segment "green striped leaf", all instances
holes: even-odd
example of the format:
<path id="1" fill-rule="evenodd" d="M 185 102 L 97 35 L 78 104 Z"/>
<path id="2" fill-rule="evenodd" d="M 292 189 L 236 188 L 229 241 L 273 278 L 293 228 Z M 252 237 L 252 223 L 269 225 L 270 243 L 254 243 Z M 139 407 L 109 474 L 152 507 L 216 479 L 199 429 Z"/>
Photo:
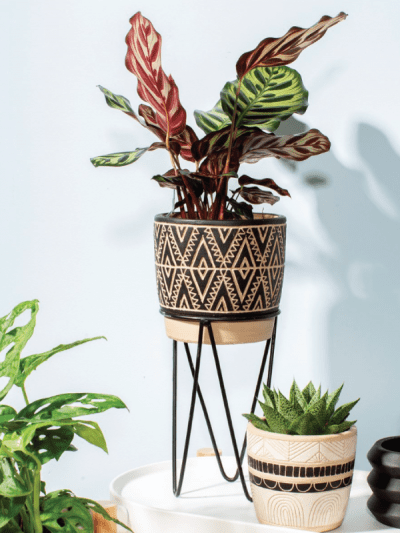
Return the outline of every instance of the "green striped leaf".
<path id="1" fill-rule="evenodd" d="M 139 148 L 131 152 L 122 152 L 105 155 L 92 158 L 91 159 L 92 164 L 96 167 L 102 166 L 106 166 L 117 167 L 126 166 L 135 162 L 146 152 L 147 152 L 148 148 Z"/>
<path id="2" fill-rule="evenodd" d="M 142 148 L 138 148 L 131 152 L 122 152 L 105 155 L 92 158 L 90 160 L 95 167 L 104 166 L 118 167 L 125 166 L 129 165 L 137 161 L 144 153 L 148 151 L 152 151 L 159 148 L 164 148 L 167 146 L 163 143 L 159 142 L 154 142 L 150 147 Z M 177 145 L 178 151 L 179 149 L 179 145 Z"/>
<path id="3" fill-rule="evenodd" d="M 209 133 L 220 130 L 231 124 L 231 118 L 223 111 L 220 99 L 214 107 L 214 108 L 207 112 L 196 110 L 194 112 L 195 119 L 197 124 L 206 134 Z"/>
<path id="4" fill-rule="evenodd" d="M 109 90 L 99 85 L 98 87 L 102 92 L 105 96 L 106 103 L 112 108 L 120 110 L 139 121 L 137 116 L 134 112 L 128 99 L 121 95 L 116 95 Z"/>
<path id="5" fill-rule="evenodd" d="M 301 114 L 306 111 L 308 104 L 308 92 L 304 87 L 299 73 L 293 69 L 285 66 L 277 67 L 260 67 L 252 70 L 242 79 L 238 96 L 236 126 L 256 126 L 273 131 L 279 126 L 280 121 L 285 120 L 295 113 Z M 239 80 L 232 82 L 227 82 L 221 93 L 221 101 L 223 110 L 232 119 L 238 88 Z"/>

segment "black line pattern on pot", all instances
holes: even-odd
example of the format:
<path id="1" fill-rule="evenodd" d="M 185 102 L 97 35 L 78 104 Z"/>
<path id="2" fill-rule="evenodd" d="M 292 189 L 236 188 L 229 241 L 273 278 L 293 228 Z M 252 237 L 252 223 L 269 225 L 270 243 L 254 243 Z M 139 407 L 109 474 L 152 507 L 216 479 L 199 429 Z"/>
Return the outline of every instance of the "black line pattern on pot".
<path id="1" fill-rule="evenodd" d="M 289 465 L 282 465 L 264 462 L 248 455 L 248 461 L 249 467 L 264 473 L 288 477 L 296 477 L 305 478 L 322 477 L 339 475 L 351 472 L 354 468 L 354 460 L 343 464 L 313 467 L 304 467 Z"/>
<path id="2" fill-rule="evenodd" d="M 167 224 L 156 224 L 154 233 L 157 285 L 161 308 L 204 313 L 249 313 L 259 311 L 263 312 L 278 308 L 281 294 L 285 257 L 285 239 L 286 225 L 272 225 L 248 227 L 209 227 Z"/>
<path id="3" fill-rule="evenodd" d="M 326 492 L 349 486 L 352 482 L 352 475 L 335 481 L 320 483 L 289 483 L 268 479 L 261 478 L 249 472 L 249 481 L 262 488 L 281 492 L 302 493 L 307 493 Z"/>

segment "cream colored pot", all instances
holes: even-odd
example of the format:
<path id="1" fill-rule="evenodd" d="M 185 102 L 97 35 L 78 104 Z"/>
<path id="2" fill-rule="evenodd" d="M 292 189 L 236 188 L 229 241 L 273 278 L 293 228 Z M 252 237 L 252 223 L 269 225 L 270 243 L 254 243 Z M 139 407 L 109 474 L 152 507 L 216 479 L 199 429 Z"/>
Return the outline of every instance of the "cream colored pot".
<path id="1" fill-rule="evenodd" d="M 296 436 L 266 432 L 258 429 L 249 422 L 247 430 L 249 474 L 252 494 L 257 517 L 260 523 L 321 532 L 332 530 L 340 526 L 344 518 L 350 493 L 355 456 L 357 435 L 356 426 L 341 434 L 317 436 Z"/>

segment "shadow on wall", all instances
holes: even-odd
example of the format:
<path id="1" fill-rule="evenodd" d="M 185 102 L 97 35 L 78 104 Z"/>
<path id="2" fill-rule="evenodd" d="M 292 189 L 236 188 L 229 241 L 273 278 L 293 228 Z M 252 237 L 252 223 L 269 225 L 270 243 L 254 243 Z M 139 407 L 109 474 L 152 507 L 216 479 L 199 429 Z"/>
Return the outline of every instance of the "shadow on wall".
<path id="1" fill-rule="evenodd" d="M 400 433 L 400 405 L 399 386 L 400 364 L 400 267 L 400 181 L 399 176 L 400 158 L 383 132 L 371 125 L 360 123 L 357 129 L 357 147 L 361 172 L 344 167 L 331 152 L 325 156 L 323 172 L 319 172 L 312 158 L 292 170 L 301 175 L 304 185 L 316 188 L 318 216 L 326 232 L 334 243 L 337 251 L 333 256 L 323 255 L 322 264 L 339 290 L 340 295 L 330 310 L 327 327 L 328 341 L 329 374 L 331 387 L 336 387 L 344 381 L 343 401 L 350 401 L 360 396 L 361 400 L 355 411 L 359 435 L 357 468 L 369 470 L 370 466 L 365 455 L 376 439 Z"/>

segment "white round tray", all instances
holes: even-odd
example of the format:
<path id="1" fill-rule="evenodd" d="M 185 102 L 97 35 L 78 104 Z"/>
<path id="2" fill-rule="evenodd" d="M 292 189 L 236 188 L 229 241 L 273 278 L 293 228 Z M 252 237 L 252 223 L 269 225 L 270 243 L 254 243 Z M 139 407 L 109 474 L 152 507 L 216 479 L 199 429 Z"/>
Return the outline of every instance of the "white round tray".
<path id="1" fill-rule="evenodd" d="M 248 502 L 244 495 L 239 481 L 232 483 L 225 482 L 221 476 L 215 457 L 200 457 L 188 459 L 181 497 L 177 498 L 172 494 L 172 482 L 171 461 L 149 465 L 126 472 L 113 480 L 110 487 L 111 498 L 126 510 L 130 526 L 135 533 L 257 533 L 268 531 L 272 533 L 293 532 L 293 529 L 261 525 L 257 521 L 252 503 Z M 391 529 L 377 522 L 367 509 L 366 502 L 371 493 L 366 480 L 368 472 L 355 471 L 349 505 L 344 522 L 337 532 L 358 533 Z M 221 457 L 228 475 L 235 473 L 235 461 L 233 457 Z M 121 518 L 126 518 L 126 513 L 121 509 Z"/>

